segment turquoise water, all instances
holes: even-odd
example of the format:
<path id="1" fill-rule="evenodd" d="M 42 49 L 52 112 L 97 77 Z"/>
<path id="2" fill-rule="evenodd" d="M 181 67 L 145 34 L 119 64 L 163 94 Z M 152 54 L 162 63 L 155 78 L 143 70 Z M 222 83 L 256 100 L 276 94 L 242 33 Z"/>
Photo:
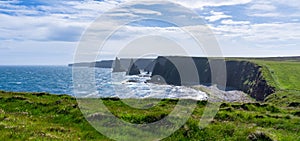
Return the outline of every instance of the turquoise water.
<path id="1" fill-rule="evenodd" d="M 125 73 L 111 73 L 111 69 L 92 68 L 72 69 L 71 67 L 63 66 L 0 66 L 0 90 L 18 92 L 45 92 L 55 94 L 65 94 L 83 97 L 109 97 L 132 98 L 147 98 L 151 97 L 156 98 L 185 98 L 203 100 L 207 98 L 206 94 L 200 91 L 197 91 L 193 89 L 181 86 L 160 85 L 148 83 L 144 83 L 151 77 L 139 76 L 126 76 Z M 128 82 L 128 80 L 134 80 L 134 82 Z M 92 75 L 92 79 L 88 77 Z M 73 72 L 76 72 L 73 77 Z"/>

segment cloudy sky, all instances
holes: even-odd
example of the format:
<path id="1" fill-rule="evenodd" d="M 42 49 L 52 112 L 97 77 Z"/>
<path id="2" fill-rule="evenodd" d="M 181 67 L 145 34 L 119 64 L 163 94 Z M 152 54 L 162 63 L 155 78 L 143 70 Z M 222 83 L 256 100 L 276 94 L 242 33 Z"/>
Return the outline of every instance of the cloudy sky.
<path id="1" fill-rule="evenodd" d="M 121 6 L 131 0 L 54 0 L 50 1 L 40 0 L 0 0 L 0 65 L 62 65 L 73 62 L 73 57 L 82 35 L 99 16 L 114 8 Z M 300 5 L 298 1 L 294 0 L 187 0 L 174 0 L 170 2 L 177 3 L 196 12 L 214 34 L 224 56 L 287 56 L 300 55 Z M 144 15 L 165 16 L 171 16 L 175 19 L 183 19 L 185 15 L 184 11 L 168 7 L 173 10 L 160 11 L 163 7 L 148 4 L 148 7 L 144 6 L 136 7 L 128 7 L 132 10 L 114 12 L 112 16 L 125 18 Z M 124 26 L 124 29 L 119 31 L 131 35 L 136 34 L 138 35 L 153 32 L 166 36 L 174 31 L 178 32 L 173 26 L 162 22 L 144 21 Z M 119 40 L 114 40 L 107 44 L 107 49 L 105 54 L 108 58 L 115 46 L 122 46 L 123 40 L 127 36 L 115 36 Z M 190 42 L 185 38 L 181 38 L 183 42 Z M 189 27 L 196 27 L 194 24 Z"/>

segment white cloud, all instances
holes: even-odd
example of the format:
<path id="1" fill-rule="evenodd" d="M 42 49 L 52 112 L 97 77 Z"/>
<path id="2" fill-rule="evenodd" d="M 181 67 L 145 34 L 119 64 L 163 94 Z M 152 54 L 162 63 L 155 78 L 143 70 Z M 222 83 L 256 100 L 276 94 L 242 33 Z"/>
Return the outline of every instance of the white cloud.
<path id="1" fill-rule="evenodd" d="M 247 14 L 248 16 L 259 17 L 278 17 L 282 15 L 278 12 L 277 11 L 277 7 L 275 3 L 273 2 L 268 1 L 264 1 L 258 0 L 259 1 L 254 1 L 250 4 L 253 4 L 248 8 L 246 9 L 248 10 Z"/>
<path id="2" fill-rule="evenodd" d="M 22 5 L 15 5 L 19 3 L 18 1 L 1 1 L 0 6 L 0 12 L 10 13 L 16 15 L 23 15 L 28 14 L 35 15 L 40 13 L 40 12 L 30 7 L 29 7 Z"/>
<path id="3" fill-rule="evenodd" d="M 276 7 L 273 5 L 265 3 L 264 4 L 258 3 L 257 3 L 253 5 L 248 9 L 255 10 L 268 11 L 272 11 L 276 10 Z"/>
<path id="4" fill-rule="evenodd" d="M 300 45 L 298 41 L 300 40 L 300 24 L 296 23 L 282 23 L 260 24 L 251 24 L 246 21 L 239 21 L 240 23 L 237 24 L 238 21 L 232 21 L 228 20 L 230 24 L 226 24 L 217 26 L 210 25 L 210 27 L 217 38 L 219 42 L 220 46 L 222 50 L 226 56 L 272 56 L 289 55 L 294 55 L 300 52 L 296 47 Z M 190 40 L 187 39 L 191 37 L 186 36 L 184 32 L 182 32 L 180 28 L 172 27 L 165 28 L 157 27 L 136 27 L 128 26 L 118 33 L 125 37 L 127 35 L 135 36 L 136 38 L 141 37 L 144 35 L 156 35 L 164 37 L 170 37 L 170 35 L 176 35 L 175 38 L 170 38 L 176 41 L 180 42 L 186 45 L 191 45 L 190 49 L 192 50 L 198 47 L 194 44 L 189 44 Z M 209 36 L 210 33 L 204 33 L 203 30 L 204 26 L 189 26 L 184 28 L 199 33 Z M 116 43 L 112 45 L 119 46 L 124 46 L 131 41 L 123 42 L 127 40 L 109 40 Z M 202 56 L 203 54 L 197 54 Z"/>
<path id="5" fill-rule="evenodd" d="M 206 6 L 211 6 L 215 7 L 222 6 L 226 6 L 242 4 L 246 4 L 252 1 L 250 0 L 221 0 L 223 1 L 217 0 L 196 0 L 198 1 L 194 0 L 172 0 L 175 2 L 179 2 L 177 3 L 181 4 L 186 7 L 194 9 L 198 8 L 202 8 Z"/>
<path id="6" fill-rule="evenodd" d="M 300 36 L 300 23 L 261 23 L 263 24 L 239 25 L 218 25 L 220 26 L 209 25 L 215 34 L 219 42 L 219 44 L 223 52 L 227 56 L 247 56 L 251 57 L 260 56 L 278 56 L 299 55 L 300 51 L 299 47 L 300 43 L 299 44 Z"/>
<path id="7" fill-rule="evenodd" d="M 222 25 L 216 26 L 210 25 L 210 26 L 214 33 L 218 36 L 229 37 L 234 38 L 239 37 L 244 38 L 242 37 L 246 36 L 251 33 L 251 26 L 249 25 L 233 25 L 229 24 L 227 25 Z"/>
<path id="8" fill-rule="evenodd" d="M 4 1 L 0 1 L 0 4 L 7 4 L 18 3 L 18 0 L 8 0 Z"/>
<path id="9" fill-rule="evenodd" d="M 140 53 L 145 51 L 149 51 L 152 53 L 158 53 L 168 55 L 183 55 L 184 52 L 181 53 L 176 50 L 172 50 L 172 48 L 169 41 L 171 41 L 176 44 L 180 45 L 184 50 L 185 48 L 186 53 L 191 54 L 194 56 L 199 55 L 203 55 L 202 50 L 189 33 L 184 32 L 192 30 L 202 34 L 205 34 L 202 26 L 192 27 L 181 27 L 183 28 L 175 27 L 143 27 L 129 26 L 125 26 L 112 35 L 109 40 L 107 40 L 101 52 L 110 52 L 110 56 L 112 56 L 122 49 L 138 39 L 139 40 L 140 38 L 145 39 L 138 42 L 139 44 L 135 45 L 135 50 L 130 50 L 133 52 Z M 158 40 L 152 40 L 156 38 Z M 168 41 L 164 39 L 168 39 Z"/>
<path id="10" fill-rule="evenodd" d="M 18 5 L 19 1 L 9 1 L 5 2 L 1 1 L 0 11 L 11 14 L 0 14 L 1 21 L 0 24 L 0 29 L 1 33 L 0 38 L 7 40 L 8 39 L 20 40 L 21 41 L 25 40 L 48 41 L 66 41 L 77 42 L 81 34 L 86 27 L 95 19 L 104 12 L 116 6 L 119 2 L 111 1 L 95 1 L 88 0 L 84 1 L 51 1 L 49 4 L 43 5 L 32 6 Z"/>
<path id="11" fill-rule="evenodd" d="M 231 18 L 233 16 L 227 15 L 226 15 L 222 12 L 218 12 L 212 11 L 209 13 L 213 16 L 210 16 L 204 18 L 210 22 L 214 22 L 217 21 L 221 19 L 227 18 Z"/>
<path id="12" fill-rule="evenodd" d="M 249 16 L 251 16 L 261 18 L 269 18 L 271 17 L 276 18 L 279 20 L 283 18 L 292 18 L 299 17 L 300 15 L 300 5 L 298 1 L 296 0 L 272 0 L 268 1 L 262 0 L 257 0 L 250 3 L 252 5 L 246 10 L 248 10 L 246 14 Z"/>
<path id="13" fill-rule="evenodd" d="M 11 39 L 23 41 L 24 40 L 50 41 L 55 40 L 77 41 L 78 40 L 80 35 L 83 30 L 88 24 L 89 23 L 79 22 L 73 22 L 66 19 L 61 19 L 54 17 L 45 17 L 17 16 L 19 17 L 1 14 L 0 13 L 0 17 L 2 20 L 0 23 L 0 29 L 1 31 L 0 38 L 8 40 Z"/>
<path id="14" fill-rule="evenodd" d="M 283 15 L 279 13 L 275 12 L 269 12 L 265 13 L 254 13 L 248 14 L 248 16 L 259 17 L 263 17 L 261 18 L 266 17 L 282 17 Z"/>
<path id="15" fill-rule="evenodd" d="M 222 20 L 221 22 L 222 24 L 233 25 L 239 25 L 250 24 L 250 21 L 234 21 L 230 19 L 228 20 Z"/>
<path id="16" fill-rule="evenodd" d="M 43 16 L 60 15 L 64 15 L 64 18 L 77 18 L 77 20 L 81 20 L 83 19 L 88 20 L 92 20 L 104 12 L 105 12 L 119 5 L 119 2 L 107 0 L 101 1 L 88 0 L 80 1 L 73 1 L 64 0 L 60 1 L 54 1 L 44 2 L 47 4 L 35 5 L 36 6 L 16 5 L 20 2 L 18 1 L 7 2 L 0 5 L 0 12 L 2 11 L 3 12 L 10 13 L 10 15 L 21 16 L 27 15 L 30 16 Z"/>
<path id="17" fill-rule="evenodd" d="M 68 7 L 72 8 L 76 11 L 87 12 L 104 12 L 109 10 L 119 5 L 119 3 L 115 1 L 108 0 L 100 1 L 87 0 L 83 1 L 64 1 L 61 3 L 65 6 L 63 7 Z"/>
<path id="18" fill-rule="evenodd" d="M 277 46 L 276 45 L 275 43 L 281 41 L 285 44 L 291 44 L 291 43 L 296 41 L 296 45 L 297 43 L 299 46 L 300 34 L 300 23 L 267 23 L 265 24 L 256 24 L 252 25 L 252 35 L 246 37 L 247 39 L 252 41 L 255 42 L 273 42 L 273 45 Z"/>
<path id="19" fill-rule="evenodd" d="M 278 3 L 280 5 L 286 5 L 292 7 L 299 8 L 300 10 L 300 5 L 299 0 L 271 0 L 272 3 Z"/>
<path id="20" fill-rule="evenodd" d="M 277 47 L 278 48 L 285 46 L 291 46 L 295 47 L 300 45 L 299 43 L 300 37 L 300 23 L 264 23 L 262 24 L 242 25 L 244 24 L 237 25 L 230 25 L 232 24 L 217 26 L 210 25 L 212 29 L 218 38 L 218 39 L 228 43 L 228 42 L 232 41 L 241 42 L 238 44 L 242 45 L 237 47 L 238 48 L 243 48 L 243 46 L 249 46 L 263 48 L 269 47 L 271 46 L 275 51 Z M 244 42 L 246 43 L 244 44 L 240 44 Z"/>
<path id="21" fill-rule="evenodd" d="M 182 39 L 186 39 L 186 36 L 185 36 L 183 31 L 178 27 L 141 27 L 131 26 L 127 25 L 118 30 L 112 37 L 112 39 L 120 40 L 119 38 L 125 40 L 129 38 L 136 38 L 147 35 L 155 35 L 160 36 L 167 37 L 171 35 L 176 38 L 173 39 L 175 40 Z M 115 38 L 116 36 L 117 38 Z"/>
<path id="22" fill-rule="evenodd" d="M 132 8 L 134 9 L 129 10 L 132 12 L 136 14 L 149 14 L 158 15 L 158 16 L 162 15 L 162 13 L 157 11 L 145 9 Z"/>

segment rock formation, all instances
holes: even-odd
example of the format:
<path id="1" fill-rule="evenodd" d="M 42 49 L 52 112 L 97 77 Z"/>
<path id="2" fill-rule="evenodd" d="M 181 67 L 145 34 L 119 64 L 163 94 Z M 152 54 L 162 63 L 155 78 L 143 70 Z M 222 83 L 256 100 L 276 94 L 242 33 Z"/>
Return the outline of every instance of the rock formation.
<path id="1" fill-rule="evenodd" d="M 214 59 L 208 60 L 207 58 L 195 57 L 176 57 L 159 57 L 156 59 L 152 74 L 152 82 L 156 82 L 155 78 L 160 78 L 156 76 L 161 76 L 167 84 L 176 85 L 185 85 L 198 83 L 204 85 L 211 85 L 212 81 L 212 71 L 209 62 L 214 61 L 218 61 L 218 59 Z M 264 78 L 262 72 L 261 67 L 253 63 L 246 61 L 225 61 L 227 71 L 226 78 L 226 88 L 231 89 L 240 90 L 248 94 L 252 97 L 259 101 L 263 101 L 267 96 L 275 92 L 275 88 L 269 85 Z M 188 65 L 190 60 L 194 62 L 199 78 L 196 78 L 191 71 Z M 184 74 L 184 78 L 180 77 Z M 179 70 L 178 68 L 184 68 Z M 217 86 L 220 87 L 225 87 L 223 86 Z M 222 76 L 219 78 L 222 79 Z"/>
<path id="2" fill-rule="evenodd" d="M 132 58 L 127 72 L 126 75 L 139 75 L 140 74 L 140 70 L 139 69 L 134 62 Z"/>
<path id="3" fill-rule="evenodd" d="M 123 69 L 119 59 L 118 60 L 117 56 L 114 62 L 113 72 L 125 72 L 125 69 Z"/>

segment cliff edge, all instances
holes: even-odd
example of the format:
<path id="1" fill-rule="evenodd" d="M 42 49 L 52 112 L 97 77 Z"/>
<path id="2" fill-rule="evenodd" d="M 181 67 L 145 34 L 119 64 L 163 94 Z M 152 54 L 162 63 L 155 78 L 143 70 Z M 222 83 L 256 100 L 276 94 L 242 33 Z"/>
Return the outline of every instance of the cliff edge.
<path id="1" fill-rule="evenodd" d="M 254 63 L 247 61 L 229 60 L 231 61 L 225 61 L 227 74 L 226 75 L 226 89 L 239 90 L 245 92 L 258 101 L 263 101 L 269 95 L 275 92 L 275 88 L 269 85 L 265 79 L 262 72 L 262 67 Z M 199 78 L 200 79 L 196 82 L 202 85 L 212 85 L 212 75 L 210 66 L 209 62 L 218 59 L 211 59 L 199 57 L 179 57 L 173 56 L 169 57 L 165 57 L 159 56 L 155 61 L 155 62 L 152 74 L 152 82 L 158 82 L 163 80 L 166 83 L 172 85 L 186 85 L 188 82 L 182 82 L 180 75 L 184 73 L 186 74 L 190 73 L 188 61 L 192 60 L 196 67 Z M 190 84 L 196 85 L 195 82 L 190 82 Z M 180 70 L 180 74 L 178 68 L 186 68 Z M 196 76 L 190 76 L 186 75 L 191 78 Z M 191 79 L 192 81 L 195 79 Z"/>

